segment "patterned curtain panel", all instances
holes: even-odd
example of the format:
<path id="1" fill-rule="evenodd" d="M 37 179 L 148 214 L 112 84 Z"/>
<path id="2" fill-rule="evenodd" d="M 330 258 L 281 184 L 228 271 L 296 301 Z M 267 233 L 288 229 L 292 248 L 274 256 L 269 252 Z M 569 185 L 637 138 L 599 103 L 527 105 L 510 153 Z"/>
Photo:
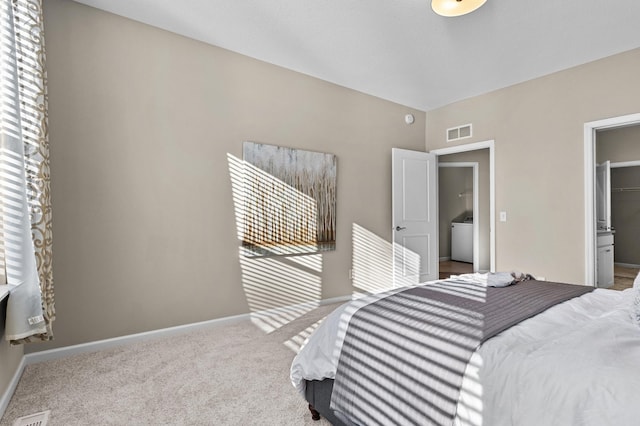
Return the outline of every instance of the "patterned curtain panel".
<path id="1" fill-rule="evenodd" d="M 2 144 L 2 159 L 0 163 L 0 189 L 2 193 L 1 217 L 2 221 L 2 251 L 6 280 L 10 287 L 5 330 L 5 336 L 13 344 L 49 340 L 53 337 L 51 325 L 55 317 L 52 271 L 52 221 L 51 216 L 47 101 L 43 17 L 41 0 L 0 0 L 2 4 L 2 28 L 1 35 L 2 57 L 1 72 L 2 119 L 0 135 Z"/>

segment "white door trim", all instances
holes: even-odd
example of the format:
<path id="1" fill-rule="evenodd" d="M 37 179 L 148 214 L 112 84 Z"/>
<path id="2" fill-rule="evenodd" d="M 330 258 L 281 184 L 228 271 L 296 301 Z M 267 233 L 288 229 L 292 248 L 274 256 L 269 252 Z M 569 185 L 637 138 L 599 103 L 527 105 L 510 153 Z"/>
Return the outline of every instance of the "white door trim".
<path id="1" fill-rule="evenodd" d="M 438 163 L 438 167 L 445 167 L 456 168 L 469 167 L 473 168 L 473 216 L 474 214 L 473 223 L 473 268 L 474 272 L 479 272 L 479 220 L 480 216 L 479 205 L 479 169 L 478 162 L 448 162 L 446 163 Z"/>
<path id="2" fill-rule="evenodd" d="M 438 156 L 443 155 L 459 153 L 484 149 L 489 149 L 490 165 L 490 216 L 489 220 L 490 226 L 490 271 L 495 273 L 496 267 L 496 247 L 495 224 L 495 144 L 493 139 L 485 141 L 432 150 L 430 152 Z M 474 264 L 475 262 L 475 250 L 474 252 Z"/>
<path id="3" fill-rule="evenodd" d="M 595 148 L 596 139 L 595 135 L 597 130 L 601 130 L 631 125 L 640 124 L 640 113 L 610 118 L 584 123 L 584 195 L 585 203 L 584 207 L 585 215 L 584 229 L 585 241 L 585 275 L 584 279 L 586 285 L 595 286 L 596 247 L 595 198 L 595 165 L 596 161 Z"/>

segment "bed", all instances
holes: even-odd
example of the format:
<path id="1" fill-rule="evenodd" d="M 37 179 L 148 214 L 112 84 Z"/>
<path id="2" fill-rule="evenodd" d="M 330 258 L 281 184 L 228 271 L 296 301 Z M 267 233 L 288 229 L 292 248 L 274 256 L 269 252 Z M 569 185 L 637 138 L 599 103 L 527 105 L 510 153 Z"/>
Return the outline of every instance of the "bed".
<path id="1" fill-rule="evenodd" d="M 313 419 L 324 417 L 334 425 L 447 424 L 470 426 L 533 425 L 639 425 L 640 411 L 637 395 L 640 386 L 640 327 L 637 314 L 640 304 L 640 288 L 618 291 L 530 280 L 494 290 L 476 273 L 453 278 L 369 296 L 341 305 L 321 323 L 295 358 L 291 367 L 291 382 L 308 402 Z M 475 307 L 497 297 L 502 309 L 479 313 Z M 537 296 L 539 289 L 557 287 L 564 296 Z"/>

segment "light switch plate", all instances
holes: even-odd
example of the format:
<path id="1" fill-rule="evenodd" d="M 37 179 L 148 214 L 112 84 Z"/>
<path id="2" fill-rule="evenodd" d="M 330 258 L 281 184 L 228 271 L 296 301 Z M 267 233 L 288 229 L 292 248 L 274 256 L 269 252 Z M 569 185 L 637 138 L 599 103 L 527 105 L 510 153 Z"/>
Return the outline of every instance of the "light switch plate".
<path id="1" fill-rule="evenodd" d="M 507 212 L 505 211 L 501 211 L 500 214 L 500 222 L 506 222 L 507 220 Z"/>

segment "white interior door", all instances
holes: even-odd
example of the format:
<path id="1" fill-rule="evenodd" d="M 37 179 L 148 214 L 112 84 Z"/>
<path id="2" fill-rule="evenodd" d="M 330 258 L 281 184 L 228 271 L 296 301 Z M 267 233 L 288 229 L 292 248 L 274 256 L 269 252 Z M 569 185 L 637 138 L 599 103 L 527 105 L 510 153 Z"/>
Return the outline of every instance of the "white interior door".
<path id="1" fill-rule="evenodd" d="M 596 166 L 596 188 L 597 230 L 611 230 L 611 196 L 610 173 L 610 161 L 605 161 L 605 162 Z"/>
<path id="2" fill-rule="evenodd" d="M 437 197 L 437 160 L 434 154 L 394 148 L 392 152 L 392 215 L 394 266 L 394 278 L 396 285 L 404 285 L 438 279 L 438 258 Z"/>

